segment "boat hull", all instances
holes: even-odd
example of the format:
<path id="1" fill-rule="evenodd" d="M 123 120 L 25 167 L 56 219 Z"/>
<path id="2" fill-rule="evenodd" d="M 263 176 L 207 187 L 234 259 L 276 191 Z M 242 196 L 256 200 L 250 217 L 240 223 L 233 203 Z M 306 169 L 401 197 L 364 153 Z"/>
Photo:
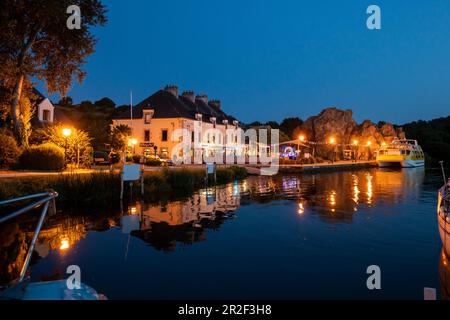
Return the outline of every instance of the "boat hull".
<path id="1" fill-rule="evenodd" d="M 438 193 L 438 200 L 437 213 L 440 237 L 443 244 L 443 249 L 446 255 L 450 258 L 450 216 L 449 214 L 450 210 L 450 206 L 449 202 L 443 199 L 443 194 L 446 194 L 442 188 Z"/>
<path id="2" fill-rule="evenodd" d="M 407 168 L 422 167 L 425 165 L 425 161 L 423 160 L 378 160 L 377 162 L 380 168 L 381 167 L 400 167 Z"/>
<path id="3" fill-rule="evenodd" d="M 21 284 L 16 285 L 8 289 L 0 295 L 0 300 L 10 300 L 8 299 L 17 300 L 107 300 L 106 296 L 99 294 L 92 288 L 80 282 L 80 288 L 72 290 L 68 289 L 66 280 L 59 280 L 57 281 L 30 283 L 25 286 Z"/>

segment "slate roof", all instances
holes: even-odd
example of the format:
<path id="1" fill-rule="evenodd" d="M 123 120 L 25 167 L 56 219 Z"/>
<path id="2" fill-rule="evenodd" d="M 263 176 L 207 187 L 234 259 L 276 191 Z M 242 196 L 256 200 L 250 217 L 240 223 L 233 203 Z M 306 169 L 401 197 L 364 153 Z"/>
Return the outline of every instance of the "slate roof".
<path id="1" fill-rule="evenodd" d="M 143 119 L 143 110 L 153 109 L 154 111 L 153 118 L 176 118 L 181 117 L 191 119 L 195 119 L 195 114 L 200 113 L 203 115 L 202 120 L 205 122 L 210 122 L 210 117 L 215 117 L 218 124 L 221 124 L 224 119 L 228 120 L 230 124 L 236 119 L 233 117 L 228 115 L 220 109 L 196 98 L 194 103 L 189 98 L 181 96 L 176 97 L 170 92 L 164 90 L 160 90 L 133 107 L 133 118 L 139 119 Z M 130 109 L 128 108 L 113 118 L 115 119 L 130 119 Z"/>
<path id="2" fill-rule="evenodd" d="M 42 101 L 46 99 L 46 97 L 38 90 L 34 87 L 32 88 L 32 92 L 34 96 L 35 97 L 32 97 L 31 101 L 37 105 L 39 105 Z"/>

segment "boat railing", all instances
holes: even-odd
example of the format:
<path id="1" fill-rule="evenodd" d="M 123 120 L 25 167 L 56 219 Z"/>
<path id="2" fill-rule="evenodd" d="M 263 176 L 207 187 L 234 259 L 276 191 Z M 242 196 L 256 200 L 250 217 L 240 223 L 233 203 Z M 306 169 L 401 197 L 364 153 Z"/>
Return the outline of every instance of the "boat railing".
<path id="1" fill-rule="evenodd" d="M 24 262 L 22 266 L 20 274 L 17 280 L 18 284 L 22 283 L 26 275 L 29 264 L 40 232 L 44 221 L 46 216 L 49 209 L 55 212 L 56 208 L 55 204 L 55 200 L 58 195 L 58 193 L 50 189 L 49 191 L 41 193 L 0 201 L 0 207 L 10 205 L 14 205 L 25 201 L 36 200 L 31 203 L 3 217 L 0 217 L 0 224 L 10 220 L 30 211 L 38 208 L 42 206 L 40 217 Z"/>

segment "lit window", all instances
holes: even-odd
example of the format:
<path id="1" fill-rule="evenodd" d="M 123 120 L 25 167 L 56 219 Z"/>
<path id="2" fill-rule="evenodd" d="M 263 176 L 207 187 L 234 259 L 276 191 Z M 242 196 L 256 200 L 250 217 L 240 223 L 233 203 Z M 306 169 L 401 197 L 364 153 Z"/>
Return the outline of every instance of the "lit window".
<path id="1" fill-rule="evenodd" d="M 144 116 L 144 123 L 146 124 L 150 124 L 152 116 L 152 114 L 150 113 L 145 113 Z"/>

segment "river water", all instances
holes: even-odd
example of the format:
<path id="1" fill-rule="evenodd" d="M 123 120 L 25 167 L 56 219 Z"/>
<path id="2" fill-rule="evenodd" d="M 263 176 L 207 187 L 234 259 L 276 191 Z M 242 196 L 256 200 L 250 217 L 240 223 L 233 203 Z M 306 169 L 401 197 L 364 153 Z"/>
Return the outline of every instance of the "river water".
<path id="1" fill-rule="evenodd" d="M 436 218 L 437 190 L 443 182 L 439 171 L 419 169 L 371 169 L 366 170 L 308 175 L 290 175 L 271 177 L 251 177 L 241 182 L 201 190 L 189 198 L 156 205 L 138 202 L 114 212 L 93 211 L 86 215 L 65 215 L 61 213 L 49 218 L 40 236 L 30 271 L 33 281 L 67 278 L 66 269 L 69 265 L 79 265 L 83 282 L 112 299 L 190 299 L 239 298 L 262 299 L 423 299 L 424 287 L 437 288 L 439 298 L 446 295 L 447 260 L 442 256 Z M 369 276 L 366 272 L 369 265 L 379 265 L 381 273 L 381 290 L 368 290 L 366 281 Z M 14 241 L 24 246 L 24 242 L 4 238 L 0 238 L 0 253 L 10 258 L 19 256 L 10 249 Z M 13 277 L 14 260 L 7 263 L 3 261 L 2 278 Z M 23 223 L 15 227 L 29 237 L 32 232 L 30 225 Z"/>

